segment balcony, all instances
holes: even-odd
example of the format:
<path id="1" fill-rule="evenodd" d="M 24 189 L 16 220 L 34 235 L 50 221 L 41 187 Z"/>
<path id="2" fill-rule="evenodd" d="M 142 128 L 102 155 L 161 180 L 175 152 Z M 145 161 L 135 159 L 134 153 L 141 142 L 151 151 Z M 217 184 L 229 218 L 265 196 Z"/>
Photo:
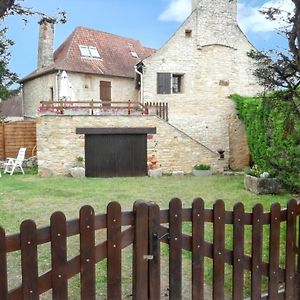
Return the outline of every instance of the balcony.
<path id="1" fill-rule="evenodd" d="M 80 115 L 109 116 L 122 116 L 126 115 L 131 116 L 136 116 L 155 115 L 168 122 L 168 103 L 155 103 L 149 102 L 144 104 L 137 102 L 125 101 L 127 102 L 115 101 L 98 101 L 92 100 L 90 101 L 40 101 L 41 104 L 38 110 L 38 115 Z"/>

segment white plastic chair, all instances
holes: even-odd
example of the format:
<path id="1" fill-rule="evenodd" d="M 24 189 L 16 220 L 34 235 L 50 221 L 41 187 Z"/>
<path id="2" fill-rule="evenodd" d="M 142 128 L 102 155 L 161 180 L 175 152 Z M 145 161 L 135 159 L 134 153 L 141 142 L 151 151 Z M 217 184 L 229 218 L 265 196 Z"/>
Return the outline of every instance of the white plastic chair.
<path id="1" fill-rule="evenodd" d="M 5 164 L 4 162 L 5 169 L 3 174 L 8 173 L 12 176 L 16 168 L 19 168 L 23 174 L 25 174 L 23 169 L 22 166 L 25 156 L 26 148 L 20 148 L 18 154 L 17 158 L 7 158 L 7 160 Z"/>

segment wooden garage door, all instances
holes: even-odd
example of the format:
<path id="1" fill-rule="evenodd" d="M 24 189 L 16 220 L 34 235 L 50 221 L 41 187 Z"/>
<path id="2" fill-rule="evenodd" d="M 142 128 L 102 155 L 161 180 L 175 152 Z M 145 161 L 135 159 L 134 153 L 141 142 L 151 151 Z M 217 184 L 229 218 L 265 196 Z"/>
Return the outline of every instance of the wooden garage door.
<path id="1" fill-rule="evenodd" d="M 147 176 L 147 134 L 115 134 L 113 135 L 86 135 L 85 144 L 86 177 L 113 177 L 136 176 Z"/>

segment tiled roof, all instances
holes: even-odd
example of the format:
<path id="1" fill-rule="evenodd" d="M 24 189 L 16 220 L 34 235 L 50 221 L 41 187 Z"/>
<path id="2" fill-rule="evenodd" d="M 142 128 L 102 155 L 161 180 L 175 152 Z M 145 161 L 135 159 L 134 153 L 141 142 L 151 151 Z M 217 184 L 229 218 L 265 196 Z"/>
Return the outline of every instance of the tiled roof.
<path id="1" fill-rule="evenodd" d="M 22 116 L 22 96 L 20 95 L 14 95 L 10 97 L 7 100 L 0 102 L 0 116 L 8 116 L 13 117 Z"/>
<path id="2" fill-rule="evenodd" d="M 116 35 L 83 27 L 77 27 L 75 30 L 55 52 L 54 55 L 54 63 L 53 63 L 46 67 L 36 70 L 21 80 L 20 82 L 24 82 L 35 77 L 58 70 L 62 70 L 94 74 L 99 74 L 124 77 L 135 78 L 134 66 L 142 60 L 154 53 L 155 49 L 143 47 L 139 41 L 130 38 L 126 38 Z M 96 58 L 82 57 L 80 52 L 79 45 L 82 45 L 96 47 L 101 57 L 100 59 Z M 131 51 L 136 51 L 138 58 L 132 56 Z"/>

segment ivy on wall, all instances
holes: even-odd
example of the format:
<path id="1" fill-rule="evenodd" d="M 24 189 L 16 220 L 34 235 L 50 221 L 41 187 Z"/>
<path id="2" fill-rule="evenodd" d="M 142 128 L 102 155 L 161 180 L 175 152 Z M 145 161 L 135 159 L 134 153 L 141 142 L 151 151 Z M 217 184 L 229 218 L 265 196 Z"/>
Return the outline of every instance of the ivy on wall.
<path id="1" fill-rule="evenodd" d="M 235 95 L 229 97 L 235 101 L 239 117 L 245 123 L 249 148 L 252 158 L 254 162 L 262 172 L 268 172 L 272 175 L 276 176 L 283 184 L 287 188 L 294 191 L 300 191 L 300 121 L 299 116 L 295 110 L 294 105 L 286 99 L 289 96 L 284 92 L 277 92 L 264 97 L 246 97 Z"/>

